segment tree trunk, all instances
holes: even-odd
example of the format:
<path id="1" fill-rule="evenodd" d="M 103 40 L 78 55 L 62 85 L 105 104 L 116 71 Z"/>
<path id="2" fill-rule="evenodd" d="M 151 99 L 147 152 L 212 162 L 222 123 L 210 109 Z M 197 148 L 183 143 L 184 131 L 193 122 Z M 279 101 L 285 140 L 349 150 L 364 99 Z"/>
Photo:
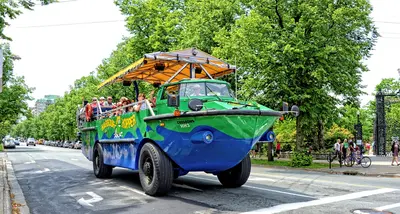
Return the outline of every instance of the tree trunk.
<path id="1" fill-rule="evenodd" d="M 296 119 L 296 149 L 298 152 L 301 148 L 302 143 L 303 145 L 304 137 L 302 129 L 302 123 L 301 125 L 302 119 L 302 115 L 300 114 Z"/>
<path id="2" fill-rule="evenodd" d="M 318 123 L 318 147 L 323 149 L 325 148 L 324 139 L 324 124 L 322 120 L 319 120 Z"/>

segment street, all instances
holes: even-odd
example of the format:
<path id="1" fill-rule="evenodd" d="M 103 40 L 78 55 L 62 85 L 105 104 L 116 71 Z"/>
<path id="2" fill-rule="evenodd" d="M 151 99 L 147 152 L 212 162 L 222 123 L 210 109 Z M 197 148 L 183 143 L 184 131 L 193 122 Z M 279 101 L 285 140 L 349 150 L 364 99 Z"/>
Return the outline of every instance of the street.
<path id="1" fill-rule="evenodd" d="M 243 187 L 235 189 L 228 189 L 222 187 L 215 176 L 199 172 L 189 174 L 176 180 L 168 196 L 164 197 L 151 197 L 144 194 L 140 185 L 138 174 L 132 171 L 119 168 L 115 168 L 112 179 L 101 180 L 95 177 L 92 170 L 92 163 L 85 158 L 79 150 L 38 145 L 34 147 L 18 146 L 7 151 L 8 158 L 12 162 L 15 173 L 31 212 L 35 214 L 58 213 L 169 213 L 173 214 L 202 213 L 281 213 L 350 213 L 354 210 L 360 209 L 376 209 L 400 213 L 400 204 L 398 198 L 400 187 L 400 178 L 388 178 L 334 175 L 309 171 L 254 167 L 248 182 Z"/>

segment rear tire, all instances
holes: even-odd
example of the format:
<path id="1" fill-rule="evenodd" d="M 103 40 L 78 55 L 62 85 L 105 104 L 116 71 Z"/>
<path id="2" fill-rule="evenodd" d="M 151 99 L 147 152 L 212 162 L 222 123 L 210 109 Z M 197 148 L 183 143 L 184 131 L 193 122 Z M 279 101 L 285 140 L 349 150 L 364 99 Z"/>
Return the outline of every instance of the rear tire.
<path id="1" fill-rule="evenodd" d="M 246 183 L 250 175 L 251 169 L 251 160 L 249 155 L 247 155 L 239 164 L 232 168 L 222 172 L 217 176 L 221 184 L 225 187 L 232 188 L 236 188 L 241 186 Z"/>
<path id="2" fill-rule="evenodd" d="M 165 155 L 163 151 L 158 148 L 158 147 L 151 143 L 145 143 L 140 152 L 139 163 L 139 174 L 141 185 L 145 193 L 152 196 L 159 196 L 166 195 L 170 189 L 172 185 L 174 177 L 173 166 L 171 160 Z"/>
<path id="3" fill-rule="evenodd" d="M 97 143 L 94 148 L 93 157 L 92 162 L 93 160 L 93 167 L 94 173 L 97 178 L 107 178 L 111 177 L 113 168 L 111 166 L 104 164 L 102 149 L 101 145 Z"/>

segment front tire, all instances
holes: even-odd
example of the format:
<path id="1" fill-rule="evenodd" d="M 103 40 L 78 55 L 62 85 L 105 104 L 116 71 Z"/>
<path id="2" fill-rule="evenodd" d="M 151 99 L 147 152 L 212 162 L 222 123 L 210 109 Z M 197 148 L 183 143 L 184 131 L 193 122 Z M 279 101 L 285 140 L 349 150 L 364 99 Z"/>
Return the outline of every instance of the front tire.
<path id="1" fill-rule="evenodd" d="M 104 160 L 103 156 L 102 149 L 101 145 L 97 143 L 94 148 L 93 157 L 92 162 L 93 160 L 93 167 L 94 173 L 97 178 L 107 178 L 111 177 L 113 168 L 111 166 L 104 164 Z"/>
<path id="2" fill-rule="evenodd" d="M 174 177 L 173 167 L 171 161 L 158 147 L 151 143 L 145 143 L 140 152 L 139 163 L 139 174 L 141 185 L 145 193 L 152 196 L 157 196 L 166 195 L 171 188 Z"/>
<path id="3" fill-rule="evenodd" d="M 239 164 L 232 168 L 222 172 L 217 176 L 221 184 L 225 187 L 232 188 L 236 188 L 241 186 L 246 183 L 250 175 L 251 169 L 251 160 L 249 155 L 247 155 Z"/>

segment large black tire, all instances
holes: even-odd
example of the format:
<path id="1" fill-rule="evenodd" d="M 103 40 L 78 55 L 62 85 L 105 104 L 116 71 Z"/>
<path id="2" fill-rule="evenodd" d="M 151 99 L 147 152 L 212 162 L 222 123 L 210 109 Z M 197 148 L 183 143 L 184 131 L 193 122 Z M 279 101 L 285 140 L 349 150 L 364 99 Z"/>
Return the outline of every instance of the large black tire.
<path id="1" fill-rule="evenodd" d="M 152 196 L 159 196 L 166 195 L 170 189 L 172 185 L 174 177 L 173 166 L 171 161 L 158 147 L 151 143 L 145 143 L 140 152 L 139 163 L 139 174 L 141 185 L 145 193 Z"/>
<path id="2" fill-rule="evenodd" d="M 111 177 L 113 168 L 114 167 L 104 164 L 103 154 L 101 145 L 97 143 L 94 148 L 93 153 L 93 160 L 92 158 L 93 165 L 93 169 L 94 173 L 97 178 L 107 178 Z"/>
<path id="3" fill-rule="evenodd" d="M 251 169 L 251 160 L 249 155 L 247 155 L 239 164 L 232 168 L 222 172 L 218 174 L 218 178 L 221 184 L 225 187 L 232 188 L 236 188 L 241 186 L 246 183 L 250 175 Z"/>

